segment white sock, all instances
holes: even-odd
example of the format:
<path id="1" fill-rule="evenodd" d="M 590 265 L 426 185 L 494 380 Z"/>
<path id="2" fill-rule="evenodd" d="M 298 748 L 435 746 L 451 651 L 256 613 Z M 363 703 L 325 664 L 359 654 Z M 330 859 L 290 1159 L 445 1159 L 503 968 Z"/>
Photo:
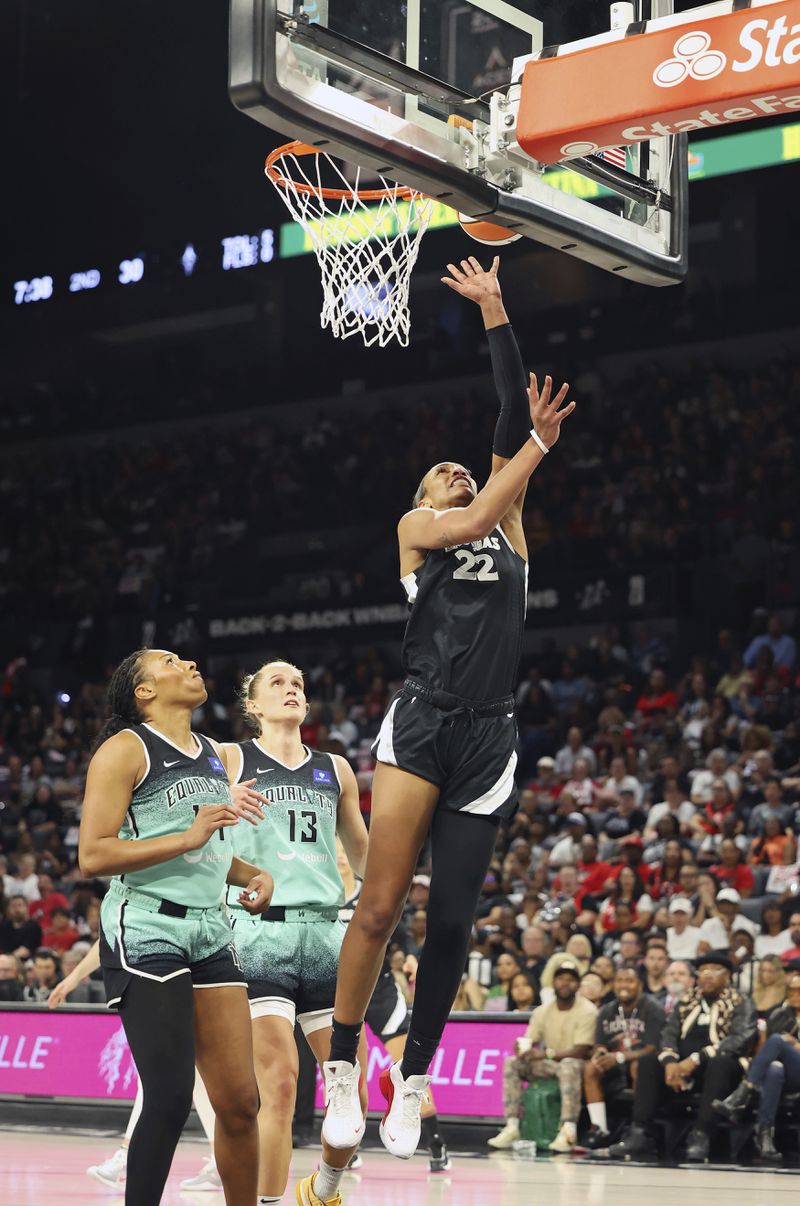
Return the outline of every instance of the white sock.
<path id="1" fill-rule="evenodd" d="M 325 1161 L 321 1160 L 319 1169 L 313 1181 L 313 1187 L 315 1194 L 325 1202 L 334 1197 L 338 1190 L 346 1168 L 335 1168 L 329 1165 Z"/>
<path id="2" fill-rule="evenodd" d="M 608 1131 L 606 1102 L 597 1102 L 595 1103 L 587 1103 L 587 1107 L 591 1123 L 604 1131 Z"/>

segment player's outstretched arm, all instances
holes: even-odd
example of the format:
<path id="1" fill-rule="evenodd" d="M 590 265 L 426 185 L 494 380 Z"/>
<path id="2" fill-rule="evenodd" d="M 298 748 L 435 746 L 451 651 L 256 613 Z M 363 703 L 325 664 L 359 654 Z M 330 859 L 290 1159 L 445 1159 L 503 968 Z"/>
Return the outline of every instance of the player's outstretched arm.
<path id="1" fill-rule="evenodd" d="M 441 278 L 454 292 L 479 304 L 487 333 L 496 388 L 501 406 L 493 444 L 493 472 L 497 472 L 523 445 L 528 437 L 528 382 L 517 342 L 503 303 L 498 276 L 500 258 L 495 256 L 489 269 L 485 270 L 474 256 L 460 262 L 460 267 L 450 262 L 447 266 L 451 276 Z"/>
<path id="2" fill-rule="evenodd" d="M 436 511 L 423 506 L 403 516 L 398 526 L 398 534 L 401 548 L 423 550 L 446 547 L 484 538 L 496 527 L 546 454 L 531 435 L 518 453 L 492 478 L 467 507 Z M 563 406 L 569 388 L 566 382 L 553 398 L 551 377 L 546 377 L 544 387 L 540 393 L 535 374 L 531 374 L 529 392 L 529 415 L 539 442 L 549 451 L 558 440 L 562 423 L 575 409 L 574 400 Z"/>
<path id="3" fill-rule="evenodd" d="M 468 257 L 459 267 L 452 263 L 447 265 L 451 276 L 441 278 L 456 293 L 479 304 L 487 335 L 496 391 L 501 404 L 493 441 L 492 476 L 499 472 L 507 462 L 525 443 L 529 436 L 528 382 L 516 338 L 503 303 L 498 276 L 500 258 L 495 256 L 489 269 L 485 271 L 475 257 Z M 520 520 L 527 482 L 510 507 L 511 519 Z"/>

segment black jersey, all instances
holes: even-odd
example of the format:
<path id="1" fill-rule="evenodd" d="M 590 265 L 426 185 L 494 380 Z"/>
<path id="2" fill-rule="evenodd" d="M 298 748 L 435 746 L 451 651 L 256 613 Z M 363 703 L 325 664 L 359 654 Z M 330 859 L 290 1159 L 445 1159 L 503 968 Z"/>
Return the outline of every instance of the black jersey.
<path id="1" fill-rule="evenodd" d="M 424 562 L 402 581 L 412 608 L 403 643 L 403 663 L 406 674 L 467 700 L 498 699 L 512 694 L 518 667 L 527 601 L 527 563 L 513 548 L 499 526 L 485 539 L 427 552 Z"/>

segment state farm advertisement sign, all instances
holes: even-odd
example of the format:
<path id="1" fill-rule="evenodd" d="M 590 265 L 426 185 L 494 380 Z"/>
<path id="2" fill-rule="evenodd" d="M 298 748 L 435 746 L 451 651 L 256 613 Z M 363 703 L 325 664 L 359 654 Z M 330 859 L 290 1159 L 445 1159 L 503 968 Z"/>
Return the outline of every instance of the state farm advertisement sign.
<path id="1" fill-rule="evenodd" d="M 771 4 L 704 19 L 698 14 L 684 14 L 685 22 L 678 25 L 666 18 L 648 23 L 647 32 L 528 63 L 524 71 L 517 131 L 520 147 L 543 164 L 591 154 L 599 149 L 633 144 L 656 137 L 711 129 L 721 125 L 800 111 L 800 0 L 778 0 Z"/>
<path id="2" fill-rule="evenodd" d="M 113 1100 L 134 1099 L 138 1077 L 119 1018 L 112 1013 L 91 1013 L 0 1010 L 0 1095 L 52 1096 Z M 450 1021 L 431 1069 L 433 1089 L 440 1114 L 502 1117 L 502 1077 L 504 1057 L 512 1052 L 514 1039 L 524 1033 L 525 1023 Z M 382 1110 L 385 1105 L 378 1084 L 380 1072 L 392 1062 L 385 1049 L 368 1031 L 369 1059 L 369 1109 Z M 319 1082 L 317 1105 L 323 1105 Z"/>

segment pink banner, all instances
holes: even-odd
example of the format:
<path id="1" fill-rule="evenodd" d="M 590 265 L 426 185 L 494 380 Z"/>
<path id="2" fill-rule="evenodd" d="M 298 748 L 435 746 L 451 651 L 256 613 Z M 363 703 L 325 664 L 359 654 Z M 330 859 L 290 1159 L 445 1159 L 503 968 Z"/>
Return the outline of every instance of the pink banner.
<path id="1" fill-rule="evenodd" d="M 74 1012 L 0 1011 L 0 1094 L 118 1099 L 133 1099 L 137 1087 L 136 1072 L 119 1018 L 112 1013 L 83 1014 Z M 512 1051 L 514 1039 L 524 1033 L 525 1023 L 449 1021 L 431 1069 L 432 1087 L 438 1112 L 445 1115 L 502 1117 L 502 1060 Z M 384 1047 L 368 1032 L 369 1058 L 368 1074 L 370 1110 L 382 1110 L 384 1105 L 378 1082 L 381 1071 L 392 1062 Z M 322 1107 L 322 1096 L 318 1079 L 317 1106 Z"/>
<path id="2" fill-rule="evenodd" d="M 118 1016 L 112 1013 L 84 1014 L 67 1011 L 0 1011 L 0 1094 L 16 1094 L 113 1099 L 134 1099 L 137 1085 L 137 1075 Z"/>

